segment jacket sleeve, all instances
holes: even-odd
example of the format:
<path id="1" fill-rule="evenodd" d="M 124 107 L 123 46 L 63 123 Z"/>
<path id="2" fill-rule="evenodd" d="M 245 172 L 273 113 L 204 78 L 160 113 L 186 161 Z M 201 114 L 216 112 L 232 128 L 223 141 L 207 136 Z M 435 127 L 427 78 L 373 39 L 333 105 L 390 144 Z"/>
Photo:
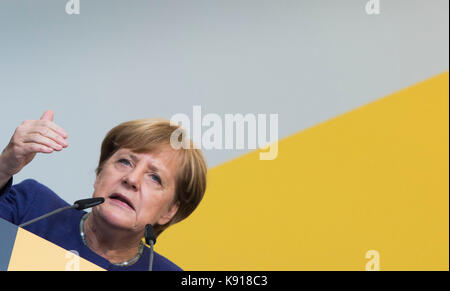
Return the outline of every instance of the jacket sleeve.
<path id="1" fill-rule="evenodd" d="M 16 185 L 13 185 L 13 179 L 12 176 L 5 186 L 0 191 L 0 217 L 14 224 L 18 225 L 22 223 L 23 218 L 26 214 L 30 207 L 33 203 L 35 197 L 33 189 L 33 184 L 30 179 L 28 179 Z"/>

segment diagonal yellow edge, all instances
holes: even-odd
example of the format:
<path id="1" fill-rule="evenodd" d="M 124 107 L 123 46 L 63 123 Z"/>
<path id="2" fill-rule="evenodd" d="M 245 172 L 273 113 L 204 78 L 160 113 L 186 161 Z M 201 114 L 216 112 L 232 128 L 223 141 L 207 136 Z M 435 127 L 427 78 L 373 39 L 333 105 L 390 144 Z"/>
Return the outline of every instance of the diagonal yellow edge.
<path id="1" fill-rule="evenodd" d="M 72 253 L 26 230 L 19 228 L 17 234 L 16 240 L 13 249 L 8 267 L 8 271 L 59 271 L 70 270 L 93 271 L 105 270 L 98 266 L 80 257 L 76 256 Z"/>
<path id="2" fill-rule="evenodd" d="M 258 150 L 210 170 L 207 193 L 199 208 L 190 218 L 168 229 L 159 239 L 158 250 L 172 259 L 186 270 L 365 270 L 366 265 L 373 257 L 366 259 L 366 253 L 373 249 L 379 254 L 379 269 L 384 270 L 449 270 L 449 74 L 447 72 L 281 140 L 277 160 L 260 162 Z"/>

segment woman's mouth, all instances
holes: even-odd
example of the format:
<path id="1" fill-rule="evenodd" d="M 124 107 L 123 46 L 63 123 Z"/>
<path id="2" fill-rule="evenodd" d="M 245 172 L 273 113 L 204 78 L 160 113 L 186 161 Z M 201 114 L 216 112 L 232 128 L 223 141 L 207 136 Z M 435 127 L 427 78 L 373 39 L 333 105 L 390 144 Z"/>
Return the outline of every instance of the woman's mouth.
<path id="1" fill-rule="evenodd" d="M 129 198 L 124 195 L 120 193 L 114 193 L 109 196 L 109 198 L 110 200 L 117 205 L 121 206 L 122 207 L 130 209 L 134 211 L 135 210 L 133 205 Z"/>

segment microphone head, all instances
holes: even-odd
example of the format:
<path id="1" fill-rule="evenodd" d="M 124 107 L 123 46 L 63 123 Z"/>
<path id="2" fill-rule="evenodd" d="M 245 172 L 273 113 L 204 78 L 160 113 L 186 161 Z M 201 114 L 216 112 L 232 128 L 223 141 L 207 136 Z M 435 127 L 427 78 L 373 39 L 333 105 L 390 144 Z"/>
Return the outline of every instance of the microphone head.
<path id="1" fill-rule="evenodd" d="M 156 244 L 156 236 L 152 225 L 151 224 L 147 224 L 145 227 L 145 241 L 147 245 L 150 245 L 150 241 L 153 241 L 153 244 Z"/>
<path id="2" fill-rule="evenodd" d="M 79 200 L 74 202 L 74 205 L 78 205 L 75 208 L 75 209 L 80 210 L 87 209 L 85 208 L 90 208 L 103 203 L 105 199 L 103 197 L 99 197 L 97 198 L 91 198 Z"/>

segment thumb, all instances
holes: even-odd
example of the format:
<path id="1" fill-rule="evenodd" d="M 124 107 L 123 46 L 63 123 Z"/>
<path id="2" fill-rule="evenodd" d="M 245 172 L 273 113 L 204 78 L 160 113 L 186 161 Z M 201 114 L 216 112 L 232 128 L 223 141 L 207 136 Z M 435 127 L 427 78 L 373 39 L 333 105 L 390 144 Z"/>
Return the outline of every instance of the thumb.
<path id="1" fill-rule="evenodd" d="M 43 115 L 41 116 L 40 120 L 44 120 L 53 121 L 54 116 L 54 112 L 50 110 L 46 110 L 48 111 L 45 111 Z"/>

